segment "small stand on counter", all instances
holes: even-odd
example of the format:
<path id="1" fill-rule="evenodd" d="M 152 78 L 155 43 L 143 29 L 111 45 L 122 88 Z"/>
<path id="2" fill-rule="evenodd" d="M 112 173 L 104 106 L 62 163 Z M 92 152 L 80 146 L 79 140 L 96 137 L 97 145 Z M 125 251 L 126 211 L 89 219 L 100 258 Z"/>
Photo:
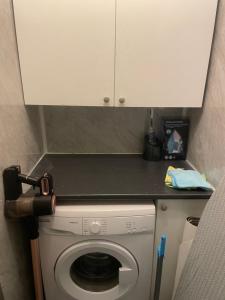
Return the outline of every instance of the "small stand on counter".
<path id="1" fill-rule="evenodd" d="M 3 178 L 5 201 L 4 211 L 7 218 L 19 219 L 22 218 L 25 222 L 27 233 L 31 243 L 32 262 L 33 268 L 35 292 L 36 300 L 42 300 L 44 299 L 41 269 L 38 236 L 39 238 L 38 225 L 38 216 L 54 214 L 56 202 L 56 197 L 53 191 L 53 181 L 52 177 L 48 172 L 39 178 L 35 178 L 22 174 L 20 166 L 12 166 L 3 170 Z M 26 196 L 22 194 L 22 183 L 30 185 L 34 188 L 38 187 L 40 191 L 33 196 Z"/>

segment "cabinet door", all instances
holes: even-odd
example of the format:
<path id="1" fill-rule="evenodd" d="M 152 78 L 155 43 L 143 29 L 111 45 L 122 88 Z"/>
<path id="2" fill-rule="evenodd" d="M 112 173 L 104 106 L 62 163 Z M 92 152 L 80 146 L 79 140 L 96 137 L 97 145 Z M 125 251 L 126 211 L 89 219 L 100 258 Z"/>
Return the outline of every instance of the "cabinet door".
<path id="1" fill-rule="evenodd" d="M 21 70 L 25 102 L 27 104 L 54 105 L 71 105 L 88 106 L 113 105 L 114 87 L 114 59 L 115 37 L 115 0 L 14 0 L 14 9 L 18 46 Z M 110 101 L 104 101 L 104 97 L 109 97 Z"/>
<path id="2" fill-rule="evenodd" d="M 163 266 L 162 278 L 161 285 L 160 296 L 160 300 L 172 300 L 173 291 L 176 272 L 178 254 L 179 250 L 180 243 L 182 242 L 183 233 L 185 222 L 187 217 L 190 216 L 200 217 L 202 213 L 207 202 L 207 200 L 193 199 L 189 200 L 158 200 L 156 203 L 156 210 L 157 214 L 156 218 L 155 237 L 155 250 L 159 243 L 162 235 L 166 234 L 168 238 L 166 246 L 166 251 Z M 154 264 L 153 268 L 154 270 L 153 281 L 152 286 L 154 286 L 155 278 L 155 273 L 157 260 L 157 256 L 155 252 L 154 259 Z M 154 291 L 152 290 L 151 300 L 153 300 Z"/>
<path id="3" fill-rule="evenodd" d="M 202 103 L 206 79 L 211 46 L 217 5 L 217 0 L 169 0 L 165 1 L 161 0 L 117 0 L 116 40 L 116 94 L 115 101 L 116 105 L 129 106 L 134 107 L 138 106 L 167 107 L 200 107 Z M 122 104 L 118 101 L 122 97 Z"/>

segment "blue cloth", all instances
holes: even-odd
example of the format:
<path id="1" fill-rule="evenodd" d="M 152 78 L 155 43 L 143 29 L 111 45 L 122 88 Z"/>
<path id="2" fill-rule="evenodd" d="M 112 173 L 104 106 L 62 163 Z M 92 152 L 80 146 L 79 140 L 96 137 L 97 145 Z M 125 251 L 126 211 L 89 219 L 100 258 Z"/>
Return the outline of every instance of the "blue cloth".
<path id="1" fill-rule="evenodd" d="M 200 188 L 206 190 L 213 190 L 213 188 L 204 178 L 200 173 L 194 170 L 188 170 L 176 169 L 178 170 L 174 170 L 168 171 L 168 174 L 171 176 L 172 180 L 172 184 L 174 188 L 183 189 L 193 189 Z"/>

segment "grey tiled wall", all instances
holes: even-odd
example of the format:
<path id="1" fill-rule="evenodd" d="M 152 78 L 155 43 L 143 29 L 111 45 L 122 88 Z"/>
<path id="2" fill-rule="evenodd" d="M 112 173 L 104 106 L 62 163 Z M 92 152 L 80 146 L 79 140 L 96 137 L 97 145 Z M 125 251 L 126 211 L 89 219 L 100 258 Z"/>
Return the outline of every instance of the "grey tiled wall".
<path id="1" fill-rule="evenodd" d="M 143 108 L 102 108 L 90 107 L 86 108 L 82 107 L 45 107 L 44 111 L 47 139 L 47 144 L 48 152 L 59 153 L 142 153 L 143 149 L 143 142 L 146 126 L 147 109 Z M 178 116 L 182 115 L 182 109 L 157 109 L 155 112 L 156 127 L 159 128 L 159 120 L 162 115 Z"/>
<path id="2" fill-rule="evenodd" d="M 11 1 L 5 0 L 1 0 L 0 3 L 0 174 L 5 167 L 7 167 L 12 164 L 21 164 L 23 171 L 26 172 L 30 170 L 42 153 L 42 145 L 41 136 L 39 128 L 40 121 L 39 121 L 37 108 L 34 107 L 29 109 L 24 107 L 17 56 L 15 36 L 14 34 Z M 6 221 L 3 215 L 3 191 L 2 180 L 0 177 L 0 284 L 2 288 L 5 300 L 33 300 L 32 274 L 28 242 L 25 237 L 19 222 Z"/>
<path id="3" fill-rule="evenodd" d="M 48 152 L 75 153 L 138 153 L 142 152 L 142 147 L 144 134 L 146 111 L 145 109 L 134 109 L 98 108 L 90 107 L 86 108 L 80 107 L 47 107 L 45 110 L 45 118 L 48 148 Z"/>
<path id="4" fill-rule="evenodd" d="M 188 112 L 191 117 L 192 125 L 190 136 L 191 138 L 190 142 L 188 158 L 201 172 L 205 173 L 209 180 L 216 186 L 221 178 L 225 175 L 225 0 L 221 0 L 219 3 L 219 7 L 217 21 L 210 67 L 204 105 L 203 109 L 195 110 L 193 109 Z"/>

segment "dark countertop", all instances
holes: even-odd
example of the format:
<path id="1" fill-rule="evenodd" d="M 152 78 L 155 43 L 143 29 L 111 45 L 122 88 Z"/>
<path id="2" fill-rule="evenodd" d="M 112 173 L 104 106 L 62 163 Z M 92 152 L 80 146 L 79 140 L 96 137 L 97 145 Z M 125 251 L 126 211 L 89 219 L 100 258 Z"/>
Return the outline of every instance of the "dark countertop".
<path id="1" fill-rule="evenodd" d="M 46 154 L 41 160 L 32 173 L 32 176 L 40 176 L 46 171 L 52 174 L 54 181 L 55 193 L 59 201 L 69 201 L 81 199 L 127 199 L 131 200 L 140 199 L 207 199 L 211 196 L 211 192 L 203 191 L 184 191 L 175 190 L 165 186 L 164 180 L 168 166 L 171 165 L 182 168 L 192 169 L 185 161 L 174 161 L 170 162 L 164 161 L 154 162 L 144 161 L 140 155 L 102 155 L 98 154 L 94 155 L 50 154 Z"/>

